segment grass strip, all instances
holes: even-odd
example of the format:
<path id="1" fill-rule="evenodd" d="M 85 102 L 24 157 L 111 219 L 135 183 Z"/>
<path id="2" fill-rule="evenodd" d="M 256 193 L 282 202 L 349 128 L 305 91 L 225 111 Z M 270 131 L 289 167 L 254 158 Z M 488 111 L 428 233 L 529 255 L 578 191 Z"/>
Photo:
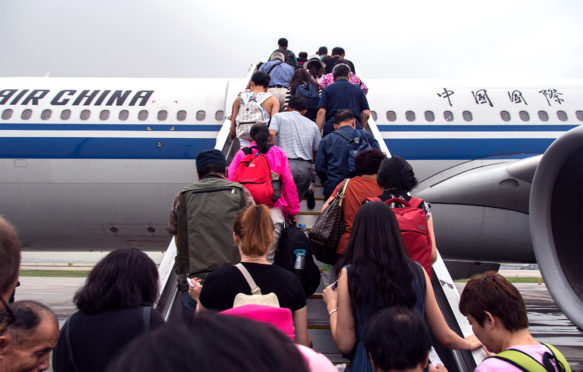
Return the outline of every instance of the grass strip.
<path id="1" fill-rule="evenodd" d="M 20 270 L 20 276 L 27 277 L 87 277 L 90 271 L 66 270 Z"/>

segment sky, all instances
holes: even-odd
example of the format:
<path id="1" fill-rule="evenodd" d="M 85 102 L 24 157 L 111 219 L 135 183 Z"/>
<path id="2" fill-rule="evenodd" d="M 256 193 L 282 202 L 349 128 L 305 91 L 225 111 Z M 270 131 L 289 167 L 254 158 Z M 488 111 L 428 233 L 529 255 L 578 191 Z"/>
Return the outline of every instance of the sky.
<path id="1" fill-rule="evenodd" d="M 142 77 L 244 77 L 251 63 L 266 60 L 280 37 L 287 37 L 291 51 L 314 53 L 319 46 L 344 46 L 347 58 L 353 61 L 360 78 L 433 79 L 468 79 L 486 81 L 493 79 L 535 80 L 583 78 L 583 0 L 451 0 L 371 1 L 337 0 L 253 2 L 253 8 L 246 1 L 148 0 L 0 0 L 0 76 Z"/>

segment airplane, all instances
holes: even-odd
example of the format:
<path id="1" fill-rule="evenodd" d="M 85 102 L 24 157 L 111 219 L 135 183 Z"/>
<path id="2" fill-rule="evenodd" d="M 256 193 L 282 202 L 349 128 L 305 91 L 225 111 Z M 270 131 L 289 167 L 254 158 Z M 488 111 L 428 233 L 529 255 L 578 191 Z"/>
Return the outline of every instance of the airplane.
<path id="1" fill-rule="evenodd" d="M 167 248 L 170 238 L 165 229 L 173 197 L 182 185 L 196 181 L 194 158 L 199 151 L 210 148 L 225 150 L 230 122 L 227 117 L 236 94 L 246 88 L 253 66 L 245 79 L 0 78 L 0 213 L 16 226 L 26 251 L 102 251 L 131 245 L 148 251 Z M 386 152 L 410 160 L 420 182 L 413 193 L 432 202 L 438 248 L 445 259 L 469 262 L 537 262 L 553 297 L 569 318 L 583 329 L 582 241 L 583 105 L 583 80 L 558 81 L 520 85 L 372 79 L 367 81 L 371 118 L 369 128 Z"/>

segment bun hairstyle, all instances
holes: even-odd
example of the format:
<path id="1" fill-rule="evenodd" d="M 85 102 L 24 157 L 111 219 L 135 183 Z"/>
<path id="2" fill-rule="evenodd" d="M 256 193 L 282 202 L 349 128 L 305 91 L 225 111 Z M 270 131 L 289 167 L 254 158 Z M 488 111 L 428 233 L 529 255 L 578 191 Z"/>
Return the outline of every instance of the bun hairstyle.
<path id="1" fill-rule="evenodd" d="M 377 182 L 379 186 L 385 189 L 394 189 L 403 190 L 408 192 L 416 186 L 418 182 L 411 166 L 406 160 L 398 156 L 393 156 L 382 161 L 379 168 L 377 176 Z"/>
<path id="2" fill-rule="evenodd" d="M 265 205 L 255 205 L 242 210 L 238 213 L 234 220 L 233 229 L 234 233 L 238 236 L 241 241 L 241 249 L 242 253 L 248 256 L 264 256 L 273 240 L 274 227 L 271 218 L 269 210 Z"/>

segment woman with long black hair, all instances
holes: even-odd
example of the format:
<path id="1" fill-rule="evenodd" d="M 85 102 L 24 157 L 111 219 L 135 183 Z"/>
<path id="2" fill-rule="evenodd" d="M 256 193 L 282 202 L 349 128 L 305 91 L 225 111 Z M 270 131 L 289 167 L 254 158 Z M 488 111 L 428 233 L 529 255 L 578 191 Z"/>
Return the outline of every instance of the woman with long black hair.
<path id="1" fill-rule="evenodd" d="M 373 371 L 363 340 L 363 329 L 367 322 L 380 310 L 394 306 L 402 306 L 413 309 L 424 317 L 435 338 L 448 348 L 472 350 L 481 345 L 474 335 L 466 339 L 462 338 L 449 328 L 437 304 L 429 278 L 421 266 L 410 259 L 405 251 L 396 217 L 388 205 L 380 202 L 373 202 L 362 205 L 355 217 L 351 235 L 345 254 L 336 290 L 330 286 L 323 290 L 323 297 L 329 313 L 332 336 L 339 350 L 346 355 L 352 352 L 351 371 Z"/>

